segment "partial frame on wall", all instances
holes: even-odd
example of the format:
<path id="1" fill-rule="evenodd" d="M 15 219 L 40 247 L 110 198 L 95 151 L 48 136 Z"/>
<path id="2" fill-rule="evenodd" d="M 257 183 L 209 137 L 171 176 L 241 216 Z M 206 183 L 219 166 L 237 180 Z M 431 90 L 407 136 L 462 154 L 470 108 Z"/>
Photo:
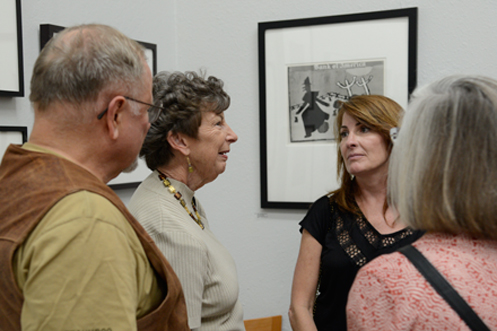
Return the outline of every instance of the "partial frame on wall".
<path id="1" fill-rule="evenodd" d="M 48 24 L 41 24 L 40 27 L 40 52 L 49 40 L 55 35 L 59 32 L 63 30 L 65 27 L 56 25 Z"/>
<path id="2" fill-rule="evenodd" d="M 40 24 L 40 52 L 48 41 L 57 33 L 63 30 L 66 27 L 56 25 L 48 24 Z M 140 41 L 136 41 L 145 47 L 145 55 L 149 66 L 153 75 L 157 74 L 157 45 L 155 44 Z"/>
<path id="3" fill-rule="evenodd" d="M 142 159 L 138 159 L 138 167 L 133 171 L 129 173 L 122 173 L 107 184 L 114 189 L 136 188 L 151 172 L 146 165 L 145 161 Z M 63 30 L 66 27 L 50 24 L 42 24 L 40 27 L 40 52 L 48 41 L 57 33 Z M 136 41 L 145 47 L 145 54 L 148 64 L 154 76 L 157 72 L 157 45 L 140 41 Z"/>
<path id="4" fill-rule="evenodd" d="M 392 98 L 403 107 L 407 106 L 409 95 L 414 89 L 417 81 L 417 8 L 402 9 L 334 16 L 271 22 L 262 22 L 258 24 L 259 61 L 260 127 L 261 179 L 261 208 L 307 209 L 314 200 L 339 187 L 337 176 L 337 147 L 333 132 L 339 103 L 356 94 L 380 94 Z"/>
<path id="5" fill-rule="evenodd" d="M 0 160 L 2 159 L 4 154 L 6 150 L 10 144 L 16 144 L 20 145 L 24 144 L 27 140 L 27 127 L 21 126 L 0 126 Z"/>
<path id="6" fill-rule="evenodd" d="M 157 45 L 155 44 L 140 41 L 136 41 L 146 48 L 145 49 L 145 56 L 148 64 L 154 77 L 157 73 Z"/>
<path id="7" fill-rule="evenodd" d="M 21 9 L 21 0 L 0 0 L 0 25 L 2 38 L 0 38 L 0 52 L 1 56 L 0 67 L 0 97 L 20 97 L 24 96 L 24 76 L 23 53 Z"/>

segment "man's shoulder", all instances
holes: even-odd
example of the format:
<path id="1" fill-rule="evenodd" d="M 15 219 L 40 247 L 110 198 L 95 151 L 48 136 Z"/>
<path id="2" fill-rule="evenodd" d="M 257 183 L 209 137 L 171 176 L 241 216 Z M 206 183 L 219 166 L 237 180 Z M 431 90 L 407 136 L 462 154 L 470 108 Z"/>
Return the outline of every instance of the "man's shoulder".
<path id="1" fill-rule="evenodd" d="M 23 251 L 27 252 L 38 247 L 45 247 L 47 251 L 59 252 L 67 251 L 71 246 L 75 256 L 89 250 L 94 252 L 97 247 L 120 247 L 118 255 L 123 256 L 145 255 L 144 251 L 137 234 L 129 222 L 119 209 L 103 196 L 89 191 L 78 191 L 61 199 L 48 211 L 29 235 L 22 245 Z M 99 252 L 100 257 L 106 255 Z"/>
<path id="2" fill-rule="evenodd" d="M 55 227 L 62 226 L 69 223 L 94 222 L 104 223 L 118 228 L 122 230 L 129 231 L 130 225 L 125 216 L 110 200 L 100 194 L 84 190 L 67 195 L 60 199 L 48 212 L 43 219 L 49 219 L 50 223 L 49 227 Z"/>

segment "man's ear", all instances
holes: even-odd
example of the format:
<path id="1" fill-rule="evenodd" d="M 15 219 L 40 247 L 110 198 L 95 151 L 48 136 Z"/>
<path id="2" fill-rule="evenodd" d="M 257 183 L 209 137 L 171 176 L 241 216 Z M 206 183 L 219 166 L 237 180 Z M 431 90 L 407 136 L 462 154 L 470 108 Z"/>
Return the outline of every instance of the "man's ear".
<path id="1" fill-rule="evenodd" d="M 113 141 L 119 137 L 120 130 L 123 130 L 121 125 L 123 120 L 124 106 L 126 101 L 124 97 L 120 96 L 116 96 L 109 102 L 108 106 L 107 111 L 102 119 L 104 120 L 110 136 Z"/>
<path id="2" fill-rule="evenodd" d="M 186 156 L 190 155 L 190 140 L 191 138 L 181 133 L 174 133 L 170 131 L 169 131 L 166 138 L 172 149 L 176 150 Z"/>

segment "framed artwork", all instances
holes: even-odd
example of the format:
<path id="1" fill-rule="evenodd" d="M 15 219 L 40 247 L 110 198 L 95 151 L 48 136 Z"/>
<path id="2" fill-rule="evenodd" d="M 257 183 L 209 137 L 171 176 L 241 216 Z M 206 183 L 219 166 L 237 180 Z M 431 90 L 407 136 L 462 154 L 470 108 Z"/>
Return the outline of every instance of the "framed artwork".
<path id="1" fill-rule="evenodd" d="M 319 197 L 339 187 L 337 176 L 337 146 L 334 136 L 335 120 L 340 103 L 354 95 L 377 94 L 388 96 L 405 108 L 410 94 L 416 86 L 417 46 L 417 7 L 393 10 L 272 22 L 258 23 L 260 116 L 261 190 L 261 208 L 306 209 Z"/>
<path id="2" fill-rule="evenodd" d="M 64 29 L 66 27 L 56 25 L 48 24 L 40 24 L 40 52 L 48 41 L 58 32 Z M 140 41 L 136 41 L 145 47 L 145 55 L 149 66 L 153 75 L 157 74 L 157 45 L 155 44 Z"/>
<path id="3" fill-rule="evenodd" d="M 6 150 L 10 144 L 16 144 L 21 145 L 27 141 L 27 127 L 17 126 L 0 126 L 0 161 L 3 156 Z"/>
<path id="4" fill-rule="evenodd" d="M 0 0 L 0 59 L 0 97 L 20 97 L 24 96 L 24 78 L 23 55 L 22 30 L 21 11 L 21 0 Z"/>

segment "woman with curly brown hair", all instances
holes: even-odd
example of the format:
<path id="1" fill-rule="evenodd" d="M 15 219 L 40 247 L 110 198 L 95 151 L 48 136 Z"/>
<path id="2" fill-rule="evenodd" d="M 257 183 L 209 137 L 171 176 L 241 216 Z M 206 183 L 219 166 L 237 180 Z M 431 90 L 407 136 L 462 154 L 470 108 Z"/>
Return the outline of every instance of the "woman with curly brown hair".
<path id="1" fill-rule="evenodd" d="M 211 76 L 206 78 L 193 72 L 179 73 L 160 72 L 154 79 L 153 86 L 154 104 L 164 109 L 148 132 L 140 154 L 145 158 L 147 165 L 153 172 L 138 188 L 131 199 L 129 209 L 152 237 L 169 262 L 180 279 L 184 291 L 190 328 L 194 330 L 244 330 L 242 306 L 238 299 L 238 283 L 235 263 L 230 254 L 211 232 L 204 209 L 194 195 L 196 190 L 217 178 L 225 169 L 231 144 L 239 139 L 226 122 L 224 112 L 230 105 L 230 98 L 223 89 L 223 81 Z"/>

